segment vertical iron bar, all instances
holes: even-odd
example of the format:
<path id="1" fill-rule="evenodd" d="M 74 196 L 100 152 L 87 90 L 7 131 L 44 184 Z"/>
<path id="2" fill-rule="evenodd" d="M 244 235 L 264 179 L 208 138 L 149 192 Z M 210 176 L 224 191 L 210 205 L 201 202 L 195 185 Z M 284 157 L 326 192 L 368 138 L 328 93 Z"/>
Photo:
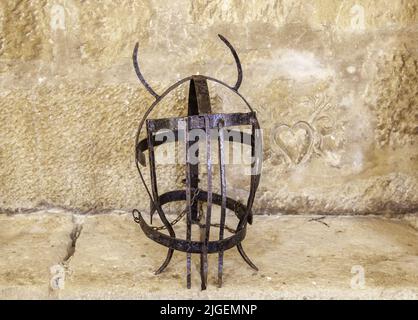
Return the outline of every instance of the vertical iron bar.
<path id="1" fill-rule="evenodd" d="M 199 115 L 198 101 L 197 97 L 195 80 L 193 78 L 190 82 L 188 104 L 188 116 Z M 198 184 L 199 180 L 198 181 L 199 169 L 198 164 L 190 165 L 190 183 L 191 189 L 195 190 L 198 188 Z M 198 201 L 194 201 L 191 205 L 191 213 L 192 221 L 198 222 Z M 194 141 L 186 141 L 189 148 L 195 143 L 199 143 L 199 138 L 195 137 Z M 197 148 L 196 152 L 196 156 L 199 157 L 199 151 Z"/>
<path id="2" fill-rule="evenodd" d="M 203 214 L 200 217 L 199 227 L 200 235 L 200 240 L 203 244 L 202 247 L 202 251 L 200 254 L 200 268 L 201 286 L 201 290 L 205 290 L 207 285 L 207 249 L 205 248 L 205 244 L 206 226 L 204 222 L 205 218 L 205 214 L 201 213 Z"/>
<path id="3" fill-rule="evenodd" d="M 259 164 L 252 161 L 258 161 L 258 157 L 255 157 L 256 150 L 255 145 L 256 141 L 256 137 L 258 126 L 256 125 L 257 121 L 251 121 L 252 128 L 251 141 L 251 175 L 250 190 L 248 199 L 247 204 L 247 211 L 240 221 L 237 227 L 237 231 L 241 230 L 242 228 L 246 226 L 247 222 L 252 223 L 252 207 L 255 196 L 255 192 L 256 192 L 259 174 L 258 172 L 253 172 L 257 165 Z M 257 267 L 250 259 L 245 252 L 242 246 L 242 243 L 237 243 L 237 249 L 241 256 L 248 265 L 255 270 L 258 271 Z"/>
<path id="4" fill-rule="evenodd" d="M 206 220 L 204 226 L 204 233 L 201 240 L 204 242 L 203 248 L 201 256 L 202 290 L 206 289 L 208 268 L 207 249 L 208 244 L 210 237 L 211 211 L 212 213 L 212 169 L 211 146 L 210 118 L 206 116 L 205 119 L 206 148 L 207 177 L 207 203 Z"/>
<path id="5" fill-rule="evenodd" d="M 257 183 L 256 179 L 258 175 L 259 174 L 254 172 L 256 167 L 257 163 L 256 164 L 257 159 L 255 155 L 256 151 L 256 145 L 255 147 L 257 130 L 256 122 L 252 118 L 251 125 L 252 130 L 251 139 L 251 170 L 250 175 L 251 173 L 250 191 L 247 203 L 247 214 L 245 215 L 246 219 L 245 224 L 247 221 L 251 224 L 253 219 L 252 212 L 252 208 L 254 200 L 257 187 Z"/>
<path id="6" fill-rule="evenodd" d="M 187 221 L 186 240 L 191 242 L 191 229 L 192 215 L 191 192 L 191 169 L 189 147 L 189 118 L 184 123 L 185 127 L 184 134 L 185 139 L 186 157 L 186 191 L 187 213 Z M 186 256 L 187 288 L 190 289 L 191 287 L 191 253 L 187 251 Z"/>
<path id="7" fill-rule="evenodd" d="M 188 107 L 188 116 L 207 114 L 211 113 L 211 107 L 210 103 L 209 92 L 206 79 L 201 76 L 196 76 L 192 77 L 189 88 Z M 192 190 L 197 190 L 199 182 L 199 167 L 197 163 L 191 165 L 190 169 L 191 187 Z M 199 201 L 195 201 L 191 204 L 192 206 L 192 221 L 198 224 L 198 209 Z M 196 136 L 192 141 L 188 141 L 189 146 L 199 142 L 200 137 Z M 199 149 L 197 148 L 194 156 L 199 157 Z"/>
<path id="8" fill-rule="evenodd" d="M 224 123 L 221 119 L 218 124 L 219 134 L 218 140 L 219 154 L 220 173 L 221 191 L 221 210 L 220 223 L 219 236 L 219 240 L 223 240 L 224 235 L 224 231 L 226 211 L 226 186 L 224 150 Z M 223 256 L 224 252 L 222 248 L 219 252 L 218 261 L 218 286 L 221 287 L 222 285 L 223 263 Z"/>

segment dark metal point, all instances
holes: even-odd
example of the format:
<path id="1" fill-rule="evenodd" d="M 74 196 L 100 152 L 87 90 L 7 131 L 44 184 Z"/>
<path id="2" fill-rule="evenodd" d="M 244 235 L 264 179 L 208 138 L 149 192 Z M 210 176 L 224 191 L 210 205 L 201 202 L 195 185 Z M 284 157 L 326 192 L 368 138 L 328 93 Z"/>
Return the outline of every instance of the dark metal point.
<path id="1" fill-rule="evenodd" d="M 246 254 L 243 248 L 241 243 L 239 243 L 238 245 L 237 243 L 237 248 L 240 254 L 246 263 L 252 268 L 257 271 L 259 271 L 258 267 L 254 264 Z"/>
<path id="2" fill-rule="evenodd" d="M 165 269 L 169 264 L 173 255 L 174 250 L 173 249 L 169 249 L 165 260 L 161 266 L 153 273 L 156 275 L 157 275 L 164 271 Z"/>

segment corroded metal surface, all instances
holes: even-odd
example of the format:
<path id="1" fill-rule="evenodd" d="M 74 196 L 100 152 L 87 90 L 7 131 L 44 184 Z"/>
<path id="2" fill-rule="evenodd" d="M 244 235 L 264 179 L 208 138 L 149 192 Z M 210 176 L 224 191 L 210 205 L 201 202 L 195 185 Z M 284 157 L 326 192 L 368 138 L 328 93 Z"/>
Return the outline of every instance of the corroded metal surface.
<path id="1" fill-rule="evenodd" d="M 137 60 L 138 44 L 134 47 L 133 60 L 135 71 L 140 81 L 155 99 L 154 103 L 149 107 L 139 125 L 135 145 L 136 163 L 141 180 L 150 198 L 150 225 L 148 225 L 140 212 L 134 208 L 133 213 L 134 221 L 138 223 L 147 237 L 168 248 L 167 257 L 156 273 L 162 272 L 168 265 L 175 250 L 186 253 L 187 288 L 191 288 L 191 254 L 200 254 L 201 289 L 206 289 L 207 283 L 208 262 L 207 254 L 218 253 L 218 286 L 222 286 L 223 264 L 223 255 L 225 250 L 236 247 L 243 258 L 253 269 L 258 270 L 245 253 L 241 243 L 246 234 L 247 223 L 252 224 L 252 206 L 260 178 L 261 160 L 261 140 L 258 121 L 255 113 L 247 101 L 238 91 L 242 81 L 242 70 L 239 58 L 233 47 L 223 36 L 219 35 L 220 39 L 226 44 L 233 54 L 237 66 L 238 76 L 235 85 L 231 86 L 219 80 L 203 75 L 194 75 L 183 79 L 172 85 L 160 95 L 155 92 L 143 77 Z M 227 196 L 225 142 L 235 142 L 251 145 L 251 177 L 249 194 L 246 205 Z M 157 180 L 155 148 L 167 142 L 184 142 L 186 155 L 185 172 L 185 189 L 159 193 Z M 168 93 L 187 81 L 189 82 L 188 113 L 187 117 L 177 117 L 158 119 L 148 119 L 149 114 Z M 208 81 L 216 82 L 231 90 L 240 97 L 250 111 L 246 113 L 212 113 L 208 85 Z M 199 186 L 199 161 L 192 162 L 192 157 L 199 159 L 199 142 L 205 142 L 207 190 L 202 190 Z M 212 145 L 217 140 L 218 161 L 220 176 L 220 194 L 213 192 L 213 167 L 212 150 L 217 150 Z M 166 204 L 179 201 L 186 202 L 186 206 L 171 223 L 162 208 Z M 186 234 L 184 240 L 177 236 L 173 226 L 183 219 L 186 216 Z M 148 151 L 148 164 L 150 172 L 151 188 L 147 185 L 141 170 L 146 164 L 145 151 Z M 233 212 L 238 222 L 235 228 L 226 225 L 227 212 Z M 220 215 L 219 222 L 213 222 L 212 209 L 213 205 L 220 206 Z M 198 225 L 200 234 L 199 241 L 192 240 L 192 224 Z M 235 126 L 251 126 L 251 134 L 228 128 Z M 154 226 L 151 219 L 156 212 L 162 222 L 162 226 Z M 170 130 L 172 134 L 172 141 L 163 138 L 160 130 Z M 211 227 L 219 229 L 217 240 L 210 240 Z M 140 141 L 140 135 L 145 124 L 147 137 Z M 195 128 L 204 132 L 203 136 L 190 134 Z M 206 203 L 206 211 L 202 210 L 202 203 Z M 231 236 L 225 236 L 225 230 L 229 232 Z M 217 134 L 213 135 L 215 129 Z"/>

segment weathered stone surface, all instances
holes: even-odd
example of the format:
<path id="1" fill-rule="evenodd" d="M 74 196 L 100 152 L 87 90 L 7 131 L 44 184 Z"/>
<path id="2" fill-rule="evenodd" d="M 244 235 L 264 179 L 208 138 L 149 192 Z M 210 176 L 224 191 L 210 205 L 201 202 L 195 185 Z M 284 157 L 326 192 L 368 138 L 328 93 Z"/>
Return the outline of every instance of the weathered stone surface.
<path id="1" fill-rule="evenodd" d="M 61 210 L 50 210 L 36 213 L 0 216 L 0 299 L 63 298 L 103 299 L 108 298 L 200 298 L 204 299 L 223 298 L 298 298 L 385 298 L 418 299 L 418 231 L 403 220 L 372 217 L 329 217 L 321 219 L 317 216 L 256 216 L 254 227 L 250 226 L 244 246 L 248 254 L 261 270 L 256 272 L 249 268 L 233 248 L 225 253 L 224 286 L 220 289 L 216 287 L 216 256 L 210 255 L 209 286 L 207 291 L 199 291 L 198 256 L 193 257 L 192 290 L 185 289 L 185 254 L 176 253 L 171 263 L 165 272 L 157 276 L 152 273 L 162 263 L 167 250 L 147 239 L 133 221 L 130 214 L 119 212 L 81 217 Z M 185 229 L 182 222 L 176 228 Z"/>
<path id="2" fill-rule="evenodd" d="M 138 122 L 152 98 L 136 80 L 130 60 L 135 41 L 140 42 L 140 63 L 145 76 L 158 93 L 178 79 L 199 72 L 233 83 L 236 76 L 232 58 L 226 48 L 216 37 L 217 33 L 225 34 L 239 53 L 245 71 L 241 92 L 257 110 L 264 132 L 264 169 L 256 206 L 256 213 L 319 213 L 330 214 L 410 213 L 418 211 L 418 150 L 417 146 L 418 48 L 418 3 L 414 0 L 401 1 L 381 0 L 378 6 L 371 0 L 351 1 L 313 0 L 306 1 L 284 0 L 252 1 L 177 1 L 175 6 L 165 1 L 102 1 L 99 7 L 95 1 L 51 0 L 26 1 L 9 0 L 0 2 L 0 208 L 12 210 L 48 206 L 58 206 L 84 210 L 147 208 L 146 194 L 139 184 L 133 157 L 133 142 Z M 187 88 L 183 86 L 170 95 L 153 117 L 181 114 L 184 110 Z M 235 111 L 245 109 L 229 92 L 211 84 L 212 100 L 216 110 Z M 230 178 L 235 195 L 240 196 L 248 190 L 238 168 Z M 182 179 L 173 179 L 175 167 L 160 174 L 161 190 L 170 189 Z M 302 120 L 303 126 L 293 126 Z"/>
<path id="3" fill-rule="evenodd" d="M 62 287 L 60 276 L 65 275 L 65 261 L 72 243 L 71 236 L 73 229 L 72 214 L 64 212 L 55 212 L 50 211 L 27 214 L 20 214 L 9 216 L 4 214 L 0 215 L 0 299 L 35 299 L 55 298 L 54 288 Z"/>
<path id="4" fill-rule="evenodd" d="M 75 253 L 68 265 L 65 287 L 58 293 L 61 298 L 164 298 L 172 299 L 189 298 L 213 299 L 218 298 L 250 298 L 254 299 L 269 298 L 372 298 L 389 298 L 418 299 L 418 232 L 402 220 L 373 217 L 329 217 L 317 220 L 319 216 L 255 216 L 254 228 L 250 226 L 243 247 L 261 271 L 255 272 L 246 265 L 235 249 L 225 252 L 224 285 L 220 290 L 216 285 L 217 269 L 217 256 L 210 255 L 208 291 L 200 291 L 200 280 L 198 272 L 199 256 L 193 256 L 192 289 L 187 291 L 185 281 L 185 255 L 177 252 L 167 270 L 158 276 L 152 274 L 165 258 L 166 250 L 145 237 L 128 213 L 86 216 L 81 234 L 77 241 Z"/>

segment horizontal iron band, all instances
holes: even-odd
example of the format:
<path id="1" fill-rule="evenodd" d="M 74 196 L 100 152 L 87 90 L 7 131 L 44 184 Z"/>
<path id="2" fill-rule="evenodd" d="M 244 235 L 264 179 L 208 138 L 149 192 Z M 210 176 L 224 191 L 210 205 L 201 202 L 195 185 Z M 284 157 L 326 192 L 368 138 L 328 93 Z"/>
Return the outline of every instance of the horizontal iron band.
<path id="1" fill-rule="evenodd" d="M 241 242 L 245 238 L 246 232 L 246 228 L 243 228 L 233 235 L 229 237 L 222 240 L 214 241 L 208 241 L 207 248 L 205 242 L 197 241 L 189 241 L 181 239 L 171 237 L 158 231 L 151 228 L 145 221 L 140 213 L 138 213 L 138 221 L 143 231 L 147 237 L 151 239 L 160 244 L 172 249 L 184 252 L 193 253 L 202 253 L 205 246 L 205 252 L 210 253 L 216 253 L 222 251 L 227 250 L 235 246 Z"/>
<path id="2" fill-rule="evenodd" d="M 171 202 L 180 201 L 186 201 L 186 190 L 176 190 L 174 191 L 170 191 L 160 195 L 159 198 L 159 202 L 161 206 Z M 231 198 L 227 197 L 226 207 L 235 213 L 237 217 L 241 220 L 246 213 L 247 207 L 243 204 Z M 197 200 L 206 202 L 208 194 L 207 192 L 199 189 L 199 193 L 195 196 Z M 216 205 L 221 205 L 222 201 L 222 196 L 216 193 L 212 193 L 212 203 Z M 156 208 L 151 208 L 151 215 L 156 211 Z"/>
<path id="3" fill-rule="evenodd" d="M 192 253 L 201 253 L 206 243 L 199 241 L 189 241 L 177 238 L 173 238 L 154 229 L 146 223 L 141 214 L 138 211 L 138 222 L 146 236 L 158 243 L 175 250 Z M 207 253 L 214 253 L 230 249 L 235 246 L 243 240 L 244 240 L 246 233 L 246 226 L 233 235 L 222 240 L 214 241 L 208 241 L 207 246 Z M 163 194 L 159 196 L 160 206 L 171 202 L 186 200 L 186 190 L 175 190 Z M 237 201 L 227 197 L 226 207 L 235 213 L 239 219 L 242 219 L 246 213 L 246 206 Z M 222 201 L 222 196 L 214 192 L 212 195 L 212 204 L 220 205 Z M 207 201 L 207 192 L 202 190 L 201 189 L 197 196 L 198 200 L 203 201 Z M 152 208 L 152 214 L 156 209 Z"/>
<path id="4" fill-rule="evenodd" d="M 236 130 L 226 129 L 225 135 L 228 139 L 229 142 L 235 142 L 243 144 L 251 145 L 251 134 Z M 161 145 L 167 142 L 175 142 L 179 140 L 178 134 L 178 130 L 173 130 L 174 136 L 174 141 L 167 141 L 166 137 L 168 136 L 163 132 L 159 132 L 152 136 L 153 142 L 154 147 Z M 144 153 L 148 148 L 148 142 L 147 138 L 145 138 L 139 142 L 137 146 L 137 158 L 142 166 L 146 166 L 146 157 Z M 212 139 L 217 139 L 217 137 L 211 135 Z M 239 141 L 235 140 L 234 138 L 239 136 Z"/>
<path id="5" fill-rule="evenodd" d="M 249 112 L 247 113 L 235 113 L 227 114 L 219 113 L 215 114 L 195 115 L 184 117 L 165 118 L 159 119 L 146 119 L 147 127 L 151 132 L 155 132 L 163 129 L 174 130 L 179 130 L 179 123 L 188 121 L 188 130 L 197 129 L 205 129 L 205 118 L 209 118 L 209 129 L 217 128 L 220 121 L 223 121 L 223 127 L 237 126 L 242 125 L 250 125 L 252 121 L 256 121 L 255 112 Z"/>

